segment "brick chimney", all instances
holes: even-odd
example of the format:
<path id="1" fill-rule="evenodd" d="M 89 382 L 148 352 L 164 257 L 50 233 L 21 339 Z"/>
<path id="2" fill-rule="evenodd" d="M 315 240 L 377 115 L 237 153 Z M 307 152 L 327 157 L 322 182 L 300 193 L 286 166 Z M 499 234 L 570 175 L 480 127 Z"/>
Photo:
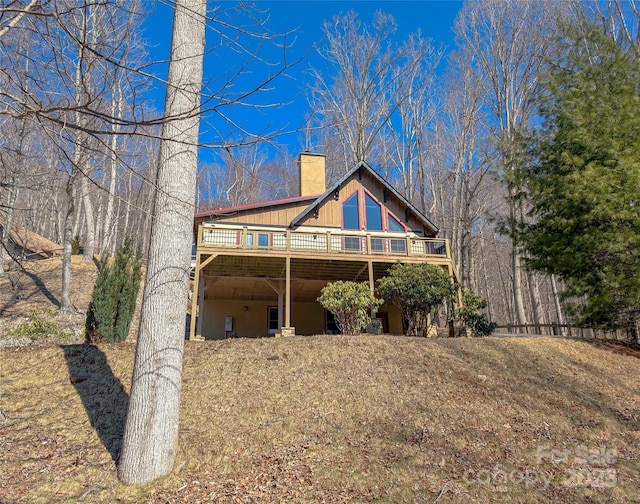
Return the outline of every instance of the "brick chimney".
<path id="1" fill-rule="evenodd" d="M 306 152 L 300 154 L 298 159 L 300 196 L 320 195 L 326 191 L 325 168 L 325 156 Z"/>

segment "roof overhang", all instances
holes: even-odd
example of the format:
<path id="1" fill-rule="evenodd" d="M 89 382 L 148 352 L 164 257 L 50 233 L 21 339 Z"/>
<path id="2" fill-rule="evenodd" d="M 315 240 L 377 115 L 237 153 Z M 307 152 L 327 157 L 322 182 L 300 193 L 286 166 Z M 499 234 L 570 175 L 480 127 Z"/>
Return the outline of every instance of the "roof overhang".
<path id="1" fill-rule="evenodd" d="M 306 218 L 313 213 L 318 211 L 319 207 L 331 197 L 336 197 L 342 186 L 358 171 L 360 179 L 364 170 L 368 173 L 396 198 L 424 225 L 433 231 L 435 237 L 440 229 L 431 221 L 408 200 L 365 162 L 361 160 L 353 169 L 348 172 L 339 180 L 327 189 L 325 193 L 319 196 L 301 213 L 290 223 L 289 227 L 294 229 L 301 225 Z"/>

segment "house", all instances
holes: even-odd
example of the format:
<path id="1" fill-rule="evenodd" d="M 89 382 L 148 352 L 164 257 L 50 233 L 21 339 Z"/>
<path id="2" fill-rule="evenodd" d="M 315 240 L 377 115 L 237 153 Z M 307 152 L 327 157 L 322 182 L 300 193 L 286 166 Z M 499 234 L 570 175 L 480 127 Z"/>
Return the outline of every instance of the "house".
<path id="1" fill-rule="evenodd" d="M 305 152 L 299 156 L 300 193 L 297 197 L 202 212 L 195 214 L 196 250 L 192 312 L 190 338 L 221 339 L 228 337 L 249 337 L 286 334 L 306 335 L 336 332 L 337 327 L 331 313 L 325 311 L 317 301 L 321 290 L 328 282 L 339 280 L 367 282 L 372 288 L 394 263 L 428 263 L 442 266 L 457 282 L 457 273 L 447 240 L 436 238 L 439 229 L 413 205 L 367 164 L 362 161 L 328 189 L 325 184 L 325 157 Z M 402 318 L 397 306 L 382 305 L 376 315 L 383 332 L 402 334 Z"/>

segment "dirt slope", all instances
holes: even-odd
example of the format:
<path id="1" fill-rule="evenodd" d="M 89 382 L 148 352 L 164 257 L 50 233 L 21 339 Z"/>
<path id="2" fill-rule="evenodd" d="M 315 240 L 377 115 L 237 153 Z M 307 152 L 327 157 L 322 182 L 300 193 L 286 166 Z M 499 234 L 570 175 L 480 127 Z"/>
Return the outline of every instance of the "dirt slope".
<path id="1" fill-rule="evenodd" d="M 421 340 L 399 337 L 343 336 L 186 343 L 180 445 L 175 473 L 154 484 L 138 488 L 124 487 L 117 482 L 116 471 L 135 348 L 132 344 L 81 346 L 84 318 L 97 270 L 95 264 L 73 257 L 72 300 L 80 312 L 62 316 L 56 311 L 60 293 L 60 258 L 27 263 L 27 272 L 12 271 L 0 281 L 0 430 L 0 503 L 99 502 L 479 502 L 527 503 L 534 502 L 640 502 L 640 370 L 636 351 L 612 344 L 541 338 L 525 339 L 498 338 Z M 57 329 L 53 334 L 17 337 L 12 331 L 26 325 Z"/>
<path id="2" fill-rule="evenodd" d="M 179 453 L 175 473 L 155 484 L 132 489 L 117 483 L 116 468 L 135 348 L 129 344 L 91 347 L 76 345 L 0 349 L 0 499 L 1 503 L 98 502 L 446 502 L 511 503 L 550 502 L 637 502 L 640 483 L 640 371 L 638 359 L 579 341 L 541 338 L 531 339 L 498 338 L 421 340 L 399 337 L 318 337 L 186 343 Z M 88 379 L 73 384 L 70 375 Z"/>
<path id="3" fill-rule="evenodd" d="M 0 278 L 0 348 L 18 345 L 39 345 L 57 343 L 83 343 L 85 316 L 89 304 L 98 270 L 99 258 L 89 261 L 83 260 L 82 256 L 72 256 L 71 296 L 74 312 L 63 314 L 59 313 L 61 293 L 62 258 L 58 257 L 36 261 L 24 261 L 23 268 L 13 267 Z M 137 307 L 131 327 L 129 338 L 135 339 L 137 332 L 142 288 L 141 284 Z"/>

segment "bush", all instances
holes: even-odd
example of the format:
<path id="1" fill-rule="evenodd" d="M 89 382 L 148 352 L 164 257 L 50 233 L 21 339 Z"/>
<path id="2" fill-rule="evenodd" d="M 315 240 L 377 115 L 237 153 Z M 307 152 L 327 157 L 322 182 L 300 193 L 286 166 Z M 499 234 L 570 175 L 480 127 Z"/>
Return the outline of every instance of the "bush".
<path id="1" fill-rule="evenodd" d="M 399 307 L 407 327 L 406 334 L 410 336 L 426 336 L 429 328 L 429 319 L 443 302 L 452 298 L 456 291 L 449 275 L 445 270 L 438 266 L 427 264 L 398 264 L 392 266 L 387 277 L 381 278 L 378 282 L 377 292 L 383 299 Z"/>
<path id="2" fill-rule="evenodd" d="M 495 323 L 489 321 L 487 314 L 482 310 L 487 307 L 487 302 L 478 295 L 474 293 L 471 289 L 463 288 L 462 295 L 462 303 L 458 311 L 458 316 L 463 323 L 471 330 L 473 336 L 488 336 L 493 333 L 496 327 Z"/>
<path id="3" fill-rule="evenodd" d="M 131 240 L 127 237 L 124 243 L 117 251 L 114 261 L 110 264 L 108 253 L 104 253 L 100 263 L 99 272 L 94 287 L 92 299 L 87 312 L 86 323 L 86 338 L 89 343 L 104 342 L 120 342 L 126 340 L 133 316 L 141 278 L 142 257 L 140 247 L 134 251 Z"/>
<path id="4" fill-rule="evenodd" d="M 383 302 L 375 298 L 370 289 L 367 283 L 360 283 L 349 281 L 335 281 L 327 284 L 321 291 L 321 295 L 317 300 L 323 307 L 333 313 L 340 330 L 345 334 L 353 335 L 363 332 L 371 320 L 370 314 L 370 310 L 379 306 Z"/>
<path id="5" fill-rule="evenodd" d="M 80 243 L 80 239 L 78 235 L 76 235 L 73 239 L 71 243 L 72 253 L 72 255 L 77 255 L 81 254 L 81 251 L 82 247 Z"/>
<path id="6" fill-rule="evenodd" d="M 70 338 L 70 335 L 59 328 L 56 324 L 46 320 L 45 316 L 52 314 L 45 312 L 38 312 L 34 311 L 30 315 L 28 320 L 11 332 L 15 335 L 27 337 L 32 340 L 53 338 L 57 340 L 64 341 Z"/>

